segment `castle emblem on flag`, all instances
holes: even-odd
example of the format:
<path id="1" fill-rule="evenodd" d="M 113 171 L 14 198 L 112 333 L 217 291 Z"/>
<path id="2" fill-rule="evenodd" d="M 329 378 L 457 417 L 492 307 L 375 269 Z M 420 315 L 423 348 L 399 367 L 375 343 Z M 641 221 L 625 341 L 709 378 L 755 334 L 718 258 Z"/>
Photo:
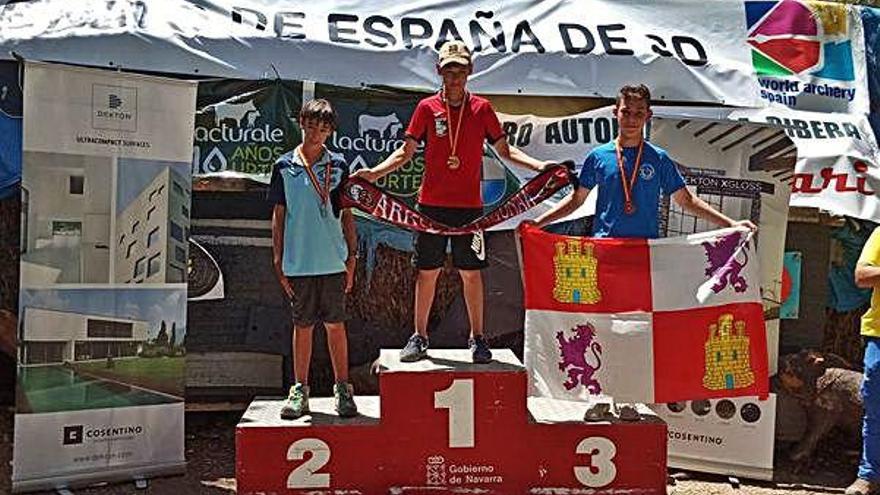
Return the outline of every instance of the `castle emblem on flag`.
<path id="1" fill-rule="evenodd" d="M 708 264 L 705 270 L 705 275 L 715 282 L 711 289 L 716 295 L 729 285 L 738 293 L 745 292 L 748 287 L 747 280 L 741 274 L 749 261 L 748 252 L 748 241 L 742 242 L 743 232 L 735 232 L 724 236 L 715 242 L 702 242 Z M 737 253 L 741 250 L 745 258 L 741 261 L 737 259 Z"/>
<path id="2" fill-rule="evenodd" d="M 703 386 L 710 390 L 728 390 L 747 387 L 753 385 L 756 380 L 750 364 L 750 343 L 749 338 L 746 334 L 745 322 L 741 320 L 735 320 L 732 314 L 726 313 L 719 316 L 717 324 L 712 323 L 709 327 L 709 337 L 705 344 L 705 373 L 703 379 Z"/>
<path id="3" fill-rule="evenodd" d="M 601 299 L 601 293 L 598 287 L 598 261 L 593 254 L 593 244 L 576 239 L 569 239 L 564 242 L 557 242 L 555 246 L 554 267 L 554 287 L 553 296 L 556 301 L 564 303 L 587 304 L 597 304 Z"/>
<path id="4" fill-rule="evenodd" d="M 601 366 L 602 345 L 596 340 L 596 331 L 592 324 L 587 323 L 573 328 L 575 335 L 567 340 L 563 331 L 557 332 L 556 336 L 559 346 L 560 357 L 559 366 L 560 371 L 567 372 L 568 379 L 563 383 L 566 390 L 570 390 L 580 385 L 584 386 L 591 394 L 601 394 L 601 384 L 593 376 Z M 591 365 L 588 361 L 588 353 L 592 355 L 592 359 L 596 361 L 596 366 Z"/>

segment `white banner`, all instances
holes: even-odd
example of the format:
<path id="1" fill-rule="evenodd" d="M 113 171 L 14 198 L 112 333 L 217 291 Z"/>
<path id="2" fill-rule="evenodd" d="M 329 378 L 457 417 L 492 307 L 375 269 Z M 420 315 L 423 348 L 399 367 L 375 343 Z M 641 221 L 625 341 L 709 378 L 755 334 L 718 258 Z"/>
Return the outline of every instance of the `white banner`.
<path id="1" fill-rule="evenodd" d="M 48 478 L 87 477 L 126 470 L 129 478 L 147 467 L 164 467 L 167 472 L 184 471 L 184 403 L 178 402 L 173 404 L 51 413 L 17 415 L 15 419 L 14 446 L 27 445 L 26 449 L 16 448 L 13 476 L 17 488 L 24 489 L 47 485 L 39 481 Z"/>
<path id="2" fill-rule="evenodd" d="M 398 2 L 355 1 L 297 2 L 290 0 L 167 0 L 162 2 L 42 0 L 8 5 L 0 9 L 0 53 L 16 52 L 27 58 L 62 61 L 79 64 L 251 79 L 277 76 L 355 87 L 365 83 L 427 89 L 437 87 L 435 50 L 447 39 L 460 38 L 476 52 L 472 89 L 482 93 L 613 97 L 621 85 L 638 80 L 650 85 L 658 99 L 702 102 L 748 107 L 776 105 L 809 110 L 868 113 L 864 39 L 858 7 L 807 0 L 731 1 L 698 4 L 684 0 L 655 2 L 606 0 L 481 2 L 432 1 Z"/>
<path id="3" fill-rule="evenodd" d="M 876 221 L 880 218 L 880 200 L 877 195 L 880 190 L 880 149 L 866 116 L 797 111 L 781 108 L 754 110 L 744 109 L 679 108 L 662 107 L 655 110 L 655 116 L 679 119 L 714 119 L 733 122 L 743 120 L 759 123 L 768 123 L 782 129 L 797 147 L 797 159 L 792 180 L 792 194 L 790 205 L 819 208 L 838 214 Z M 724 140 L 729 142 L 747 132 L 743 130 Z"/>
<path id="4" fill-rule="evenodd" d="M 45 64 L 27 63 L 28 78 L 24 90 L 24 118 L 52 123 L 49 127 L 27 126 L 23 136 L 23 150 L 28 151 L 173 161 L 190 160 L 192 152 L 192 132 L 194 121 L 195 84 L 187 81 L 117 73 L 69 67 L 59 70 L 59 66 Z M 55 95 L 49 99 L 43 95 Z"/>
<path id="5" fill-rule="evenodd" d="M 757 479 L 770 480 L 773 476 L 774 437 L 776 410 L 776 395 L 771 393 L 767 401 L 754 398 L 730 398 L 657 404 L 650 407 L 668 424 L 669 466 L 684 469 Z"/>
<path id="6" fill-rule="evenodd" d="M 39 63 L 25 64 L 22 188 L 22 232 L 18 385 L 13 462 L 13 491 L 68 487 L 182 472 L 185 467 L 183 431 L 188 244 L 191 188 L 190 171 L 196 84 L 184 81 Z"/>

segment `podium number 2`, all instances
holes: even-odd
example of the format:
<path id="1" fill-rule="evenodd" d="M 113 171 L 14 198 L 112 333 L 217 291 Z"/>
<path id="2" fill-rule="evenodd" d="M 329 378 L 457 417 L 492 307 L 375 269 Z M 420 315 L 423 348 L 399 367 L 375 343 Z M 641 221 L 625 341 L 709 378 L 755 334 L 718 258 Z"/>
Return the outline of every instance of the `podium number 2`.
<path id="1" fill-rule="evenodd" d="M 295 469 L 289 474 L 287 481 L 287 488 L 330 488 L 330 473 L 317 473 L 330 459 L 331 452 L 329 445 L 320 439 L 310 438 L 304 438 L 296 441 L 289 446 L 287 454 L 287 460 L 302 460 L 307 452 L 311 454 L 310 458 Z"/>
<path id="2" fill-rule="evenodd" d="M 448 432 L 450 448 L 471 448 L 475 446 L 474 422 L 474 386 L 473 379 L 455 379 L 448 388 L 434 393 L 434 407 L 449 409 Z"/>
<path id="3" fill-rule="evenodd" d="M 574 474 L 578 481 L 585 486 L 593 488 L 603 487 L 613 482 L 616 477 L 617 470 L 613 460 L 616 454 L 616 445 L 610 440 L 603 437 L 591 437 L 581 440 L 576 449 L 576 454 L 585 454 L 590 456 L 589 466 L 574 466 Z"/>

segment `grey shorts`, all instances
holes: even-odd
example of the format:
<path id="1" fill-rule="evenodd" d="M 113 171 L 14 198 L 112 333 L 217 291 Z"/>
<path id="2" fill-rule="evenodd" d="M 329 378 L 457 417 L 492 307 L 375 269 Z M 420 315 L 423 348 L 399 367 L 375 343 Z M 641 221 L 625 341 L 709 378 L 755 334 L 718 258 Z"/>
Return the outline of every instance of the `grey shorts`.
<path id="1" fill-rule="evenodd" d="M 286 277 L 293 288 L 294 295 L 290 302 L 292 313 L 292 319 L 295 326 L 309 326 L 318 322 L 337 323 L 346 321 L 345 294 L 345 272 L 326 275 Z"/>

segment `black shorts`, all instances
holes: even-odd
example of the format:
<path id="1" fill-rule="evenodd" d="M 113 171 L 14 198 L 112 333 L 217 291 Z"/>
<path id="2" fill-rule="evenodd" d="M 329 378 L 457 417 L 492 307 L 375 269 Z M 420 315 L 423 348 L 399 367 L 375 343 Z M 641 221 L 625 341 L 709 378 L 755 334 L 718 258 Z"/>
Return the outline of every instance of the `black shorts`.
<path id="1" fill-rule="evenodd" d="M 318 322 L 337 323 L 346 321 L 345 296 L 345 272 L 325 275 L 286 277 L 293 288 L 294 296 L 290 302 L 293 322 L 297 326 L 309 326 Z"/>
<path id="2" fill-rule="evenodd" d="M 414 263 L 419 270 L 428 270 L 441 268 L 445 260 L 448 243 L 451 239 L 453 264 L 457 268 L 463 270 L 478 270 L 488 266 L 485 243 L 483 232 L 478 232 L 473 234 L 448 236 L 418 232 L 416 237 Z M 458 208 L 418 205 L 419 211 L 434 220 L 453 227 L 464 225 L 482 216 L 482 208 Z"/>

